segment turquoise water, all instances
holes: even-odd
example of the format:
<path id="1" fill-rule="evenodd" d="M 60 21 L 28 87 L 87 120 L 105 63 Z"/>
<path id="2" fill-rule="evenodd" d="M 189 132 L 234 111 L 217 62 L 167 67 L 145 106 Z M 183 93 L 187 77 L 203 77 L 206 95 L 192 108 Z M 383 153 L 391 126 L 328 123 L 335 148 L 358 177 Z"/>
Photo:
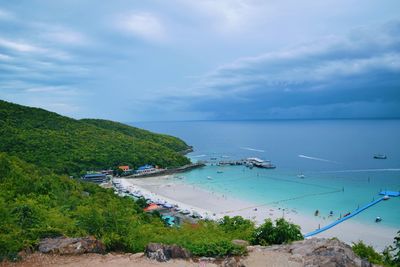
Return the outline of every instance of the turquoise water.
<path id="1" fill-rule="evenodd" d="M 377 198 L 381 189 L 400 190 L 400 120 L 330 120 L 324 121 L 258 121 L 254 122 L 232 121 L 226 122 L 222 121 L 139 123 L 133 125 L 158 132 L 176 135 L 195 147 L 195 151 L 188 156 L 195 160 L 209 160 L 214 157 L 220 160 L 238 159 L 246 157 L 258 157 L 271 160 L 277 167 L 273 170 L 250 168 L 242 166 L 209 166 L 183 174 L 186 182 L 196 184 L 207 189 L 251 201 L 258 204 L 264 204 L 298 210 L 302 213 L 312 215 L 317 208 L 324 217 L 331 211 L 338 217 Z M 373 223 L 376 216 L 383 217 L 382 226 L 400 227 L 400 198 L 394 198 L 380 203 L 351 219 L 367 223 Z M 378 153 L 385 154 L 389 157 L 385 160 L 373 160 L 373 155 Z M 305 175 L 304 180 L 297 177 L 301 173 Z M 209 175 L 213 180 L 206 179 Z"/>

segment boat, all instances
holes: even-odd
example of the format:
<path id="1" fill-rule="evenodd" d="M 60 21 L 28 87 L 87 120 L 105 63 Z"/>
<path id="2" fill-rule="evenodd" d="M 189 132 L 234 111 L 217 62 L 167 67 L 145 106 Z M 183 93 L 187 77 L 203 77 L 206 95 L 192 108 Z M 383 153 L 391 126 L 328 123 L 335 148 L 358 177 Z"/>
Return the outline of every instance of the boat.
<path id="1" fill-rule="evenodd" d="M 218 169 L 217 173 L 223 173 L 223 171 L 219 170 Z"/>
<path id="2" fill-rule="evenodd" d="M 300 174 L 296 176 L 299 178 L 302 179 L 306 178 L 305 177 L 305 175 L 304 174 Z"/>
<path id="3" fill-rule="evenodd" d="M 383 198 L 383 200 L 389 200 L 391 198 L 387 195 L 386 194 Z"/>
<path id="4" fill-rule="evenodd" d="M 212 177 L 211 176 L 207 176 L 208 181 L 209 180 L 212 180 Z"/>
<path id="5" fill-rule="evenodd" d="M 252 164 L 255 167 L 261 168 L 272 169 L 276 168 L 276 166 L 272 164 L 269 160 L 263 160 L 259 158 L 247 158 L 247 163 L 248 165 Z"/>
<path id="6" fill-rule="evenodd" d="M 376 216 L 375 222 L 377 223 L 382 221 L 382 218 L 378 216 L 377 218 Z"/>
<path id="7" fill-rule="evenodd" d="M 375 159 L 387 159 L 387 156 L 382 154 L 376 154 L 372 157 Z"/>

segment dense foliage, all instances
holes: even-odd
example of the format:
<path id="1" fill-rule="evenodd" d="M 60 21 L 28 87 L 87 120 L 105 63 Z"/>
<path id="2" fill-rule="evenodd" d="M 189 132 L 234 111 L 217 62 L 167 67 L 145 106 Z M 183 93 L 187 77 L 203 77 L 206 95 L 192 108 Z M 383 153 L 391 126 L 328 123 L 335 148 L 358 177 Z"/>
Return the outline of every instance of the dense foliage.
<path id="1" fill-rule="evenodd" d="M 96 119 L 83 119 L 79 121 L 88 123 L 104 129 L 110 130 L 119 133 L 123 133 L 126 135 L 137 138 L 150 141 L 161 145 L 171 149 L 177 152 L 180 152 L 188 149 L 188 145 L 183 142 L 177 138 L 172 136 L 161 134 L 155 134 L 149 131 L 129 126 L 125 124 L 120 123 L 106 120 Z"/>
<path id="2" fill-rule="evenodd" d="M 375 251 L 372 246 L 368 246 L 361 241 L 357 243 L 353 243 L 352 248 L 355 254 L 361 258 L 369 261 L 370 263 L 382 265 L 387 267 L 391 267 L 400 266 L 400 230 L 394 240 L 393 245 L 386 247 L 382 254 Z"/>
<path id="3" fill-rule="evenodd" d="M 302 240 L 304 238 L 302 234 L 298 225 L 292 224 L 288 222 L 282 218 L 275 220 L 275 224 L 269 219 L 267 219 L 264 224 L 263 224 L 254 231 L 252 238 L 252 243 L 255 244 L 266 245 L 287 243 L 298 240 Z"/>
<path id="4" fill-rule="evenodd" d="M 191 250 L 194 255 L 205 256 L 212 256 L 244 253 L 244 248 L 232 244 L 230 240 L 242 237 L 238 233 L 227 231 L 226 227 L 214 222 L 202 222 L 196 225 L 184 225 L 179 228 L 168 228 L 158 216 L 153 216 L 142 212 L 142 208 L 130 198 L 122 198 L 115 195 L 112 190 L 106 190 L 94 184 L 79 182 L 70 178 L 40 171 L 34 166 L 0 152 L 0 260 L 5 257 L 15 258 L 18 252 L 25 248 L 34 248 L 41 238 L 62 235 L 74 237 L 93 235 L 102 240 L 109 251 L 118 251 L 137 252 L 142 251 L 149 242 L 159 242 L 169 244 L 179 244 Z"/>
<path id="5" fill-rule="evenodd" d="M 372 246 L 368 246 L 361 241 L 357 242 L 359 243 L 354 243 L 352 248 L 355 254 L 358 255 L 361 259 L 365 259 L 374 264 L 383 264 L 383 255 L 376 252 Z"/>
<path id="6" fill-rule="evenodd" d="M 178 228 L 167 227 L 159 217 L 147 214 L 142 212 L 143 201 L 135 202 L 130 198 L 122 198 L 115 195 L 112 190 L 106 190 L 94 184 L 79 181 L 40 170 L 33 165 L 26 163 L 15 157 L 0 152 L 0 260 L 5 257 L 14 258 L 20 250 L 27 248 L 34 248 L 41 238 L 63 235 L 73 237 L 92 235 L 103 241 L 109 251 L 140 252 L 150 242 L 158 242 L 168 244 L 177 244 L 187 248 L 196 256 L 210 256 L 239 255 L 245 253 L 245 248 L 231 243 L 232 239 L 242 239 L 250 241 L 256 232 L 263 228 L 256 229 L 252 221 L 239 217 L 226 217 L 219 222 L 207 221 L 202 221 L 195 225 L 185 224 Z M 290 225 L 282 220 L 282 224 L 291 229 Z M 253 240 L 253 244 L 258 244 L 259 240 Z M 294 239 L 289 237 L 284 243 Z"/>
<path id="7" fill-rule="evenodd" d="M 176 167 L 189 163 L 188 159 L 177 152 L 189 148 L 184 142 L 174 137 L 156 134 L 118 123 L 99 120 L 76 120 L 37 108 L 31 108 L 10 103 L 0 100 L 0 151 L 17 156 L 27 162 L 50 169 L 60 174 L 77 174 L 84 170 L 90 170 L 114 167 L 124 163 L 136 167 L 147 163 L 165 167 Z"/>

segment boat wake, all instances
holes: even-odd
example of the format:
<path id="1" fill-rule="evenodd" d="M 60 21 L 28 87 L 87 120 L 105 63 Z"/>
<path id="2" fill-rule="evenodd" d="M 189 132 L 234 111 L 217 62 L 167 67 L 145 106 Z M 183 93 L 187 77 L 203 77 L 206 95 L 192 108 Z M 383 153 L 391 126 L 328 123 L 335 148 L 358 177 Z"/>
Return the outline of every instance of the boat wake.
<path id="1" fill-rule="evenodd" d="M 261 152 L 265 152 L 265 150 L 258 149 L 247 147 L 239 147 L 242 149 L 252 151 Z"/>
<path id="2" fill-rule="evenodd" d="M 334 161 L 326 159 L 325 159 L 314 157 L 303 155 L 299 154 L 301 155 L 298 155 L 298 157 L 307 159 L 319 161 L 333 163 L 340 163 L 335 161 Z"/>
<path id="3" fill-rule="evenodd" d="M 195 158 L 199 157 L 203 157 L 207 156 L 204 154 L 200 154 L 202 155 L 198 155 L 190 156 Z"/>

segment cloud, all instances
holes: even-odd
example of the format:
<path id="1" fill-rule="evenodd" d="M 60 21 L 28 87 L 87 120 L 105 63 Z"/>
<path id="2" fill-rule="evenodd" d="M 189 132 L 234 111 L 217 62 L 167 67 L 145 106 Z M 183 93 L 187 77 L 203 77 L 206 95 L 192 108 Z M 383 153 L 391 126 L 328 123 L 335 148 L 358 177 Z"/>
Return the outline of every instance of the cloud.
<path id="1" fill-rule="evenodd" d="M 116 28 L 125 33 L 148 41 L 155 42 L 163 42 L 167 40 L 166 30 L 163 25 L 160 18 L 153 14 L 148 12 L 132 12 L 128 14 L 119 15 L 115 21 Z"/>
<path id="2" fill-rule="evenodd" d="M 195 97 L 192 108 L 198 111 L 213 111 L 216 118 L 289 118 L 316 117 L 387 116 L 400 116 L 400 31 L 400 22 L 393 21 L 374 28 L 359 28 L 352 31 L 347 36 L 329 36 L 313 42 L 282 50 L 245 58 L 241 58 L 231 63 L 222 66 L 204 76 L 195 87 L 188 91 L 185 98 Z M 362 108 L 356 111 L 354 107 Z M 384 108 L 386 104 L 391 108 Z M 398 108 L 394 108 L 397 102 Z"/>
<path id="3" fill-rule="evenodd" d="M 80 32 L 69 29 L 64 27 L 56 26 L 48 27 L 50 26 L 46 25 L 47 31 L 48 32 L 44 33 L 44 37 L 46 38 L 50 41 L 62 44 L 80 46 L 89 44 L 90 42 L 89 38 L 87 36 Z"/>
<path id="4" fill-rule="evenodd" d="M 0 8 L 0 20 L 13 20 L 14 18 L 14 14 L 13 14 L 10 12 L 6 10 Z"/>
<path id="5" fill-rule="evenodd" d="M 40 47 L 24 42 L 14 41 L 2 38 L 0 38 L 0 47 L 1 47 L 13 50 L 19 52 L 45 52 L 46 50 Z"/>

